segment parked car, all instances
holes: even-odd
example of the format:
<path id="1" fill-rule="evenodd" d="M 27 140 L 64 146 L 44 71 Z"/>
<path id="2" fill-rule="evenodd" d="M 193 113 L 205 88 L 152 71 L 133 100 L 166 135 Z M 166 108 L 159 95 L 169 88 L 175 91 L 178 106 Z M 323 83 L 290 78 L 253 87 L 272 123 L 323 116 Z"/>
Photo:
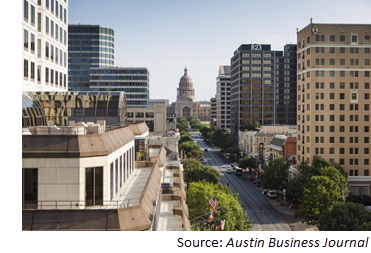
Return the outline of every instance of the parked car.
<path id="1" fill-rule="evenodd" d="M 204 152 L 208 152 L 208 149 L 204 149 Z"/>
<path id="2" fill-rule="evenodd" d="M 261 187 L 262 185 L 261 181 L 256 181 L 256 184 L 255 184 L 257 187 Z"/>
<path id="3" fill-rule="evenodd" d="M 205 159 L 201 161 L 203 162 L 201 163 L 206 164 L 207 162 L 207 160 Z"/>
<path id="4" fill-rule="evenodd" d="M 254 181 L 255 180 L 255 176 L 250 176 L 250 181 Z"/>
<path id="5" fill-rule="evenodd" d="M 276 192 L 274 191 L 268 191 L 267 194 L 268 197 L 271 198 L 276 198 Z"/>
<path id="6" fill-rule="evenodd" d="M 227 171 L 227 173 L 232 173 L 234 171 L 230 168 L 228 168 Z"/>

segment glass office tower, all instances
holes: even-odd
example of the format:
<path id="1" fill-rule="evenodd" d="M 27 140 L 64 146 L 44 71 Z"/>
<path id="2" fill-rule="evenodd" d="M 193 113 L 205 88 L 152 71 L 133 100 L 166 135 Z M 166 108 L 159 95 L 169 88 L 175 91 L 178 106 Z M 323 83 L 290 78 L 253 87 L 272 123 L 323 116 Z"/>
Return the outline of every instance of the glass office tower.
<path id="1" fill-rule="evenodd" d="M 90 73 L 90 68 L 95 67 L 114 67 L 114 30 L 111 28 L 99 25 L 68 25 L 68 59 L 69 91 L 89 91 Z"/>

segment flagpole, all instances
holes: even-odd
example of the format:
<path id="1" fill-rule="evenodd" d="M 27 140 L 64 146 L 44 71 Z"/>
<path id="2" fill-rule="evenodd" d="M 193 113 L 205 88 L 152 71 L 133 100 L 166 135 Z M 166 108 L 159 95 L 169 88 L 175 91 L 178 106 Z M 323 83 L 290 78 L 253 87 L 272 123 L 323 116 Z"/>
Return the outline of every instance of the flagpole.
<path id="1" fill-rule="evenodd" d="M 205 213 L 204 215 L 199 216 L 189 222 L 191 223 L 195 220 L 206 215 L 210 215 L 210 212 L 207 212 L 209 213 Z M 215 210 L 217 211 L 221 208 L 220 207 Z"/>

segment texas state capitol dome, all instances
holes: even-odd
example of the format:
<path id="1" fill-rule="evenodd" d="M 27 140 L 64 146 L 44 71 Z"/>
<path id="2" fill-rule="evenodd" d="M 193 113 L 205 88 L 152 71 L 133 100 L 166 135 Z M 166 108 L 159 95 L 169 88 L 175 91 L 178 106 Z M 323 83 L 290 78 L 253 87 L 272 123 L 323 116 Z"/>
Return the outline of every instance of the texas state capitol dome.
<path id="1" fill-rule="evenodd" d="M 195 97 L 195 90 L 193 87 L 193 82 L 191 78 L 188 74 L 188 71 L 186 66 L 184 70 L 184 75 L 180 78 L 179 87 L 178 89 L 177 87 L 177 101 L 194 101 Z"/>

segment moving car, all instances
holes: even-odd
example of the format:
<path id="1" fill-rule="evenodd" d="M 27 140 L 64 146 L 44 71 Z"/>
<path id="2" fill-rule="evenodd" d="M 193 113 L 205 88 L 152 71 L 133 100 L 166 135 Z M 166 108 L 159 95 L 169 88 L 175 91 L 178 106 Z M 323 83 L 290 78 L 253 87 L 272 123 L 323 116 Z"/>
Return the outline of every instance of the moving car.
<path id="1" fill-rule="evenodd" d="M 233 172 L 231 168 L 228 168 L 227 171 L 227 173 L 232 173 Z"/>
<path id="2" fill-rule="evenodd" d="M 274 191 L 268 191 L 267 194 L 268 197 L 271 198 L 276 198 L 276 192 Z"/>
<path id="3" fill-rule="evenodd" d="M 204 149 L 204 152 L 208 152 L 208 149 Z"/>
<path id="4" fill-rule="evenodd" d="M 204 158 L 202 161 L 203 164 L 206 164 L 207 162 L 206 158 L 205 160 Z"/>
<path id="5" fill-rule="evenodd" d="M 224 168 L 230 168 L 232 167 L 228 164 L 225 164 L 220 167 Z"/>
<path id="6" fill-rule="evenodd" d="M 255 180 L 255 176 L 250 176 L 250 181 L 254 181 Z"/>

